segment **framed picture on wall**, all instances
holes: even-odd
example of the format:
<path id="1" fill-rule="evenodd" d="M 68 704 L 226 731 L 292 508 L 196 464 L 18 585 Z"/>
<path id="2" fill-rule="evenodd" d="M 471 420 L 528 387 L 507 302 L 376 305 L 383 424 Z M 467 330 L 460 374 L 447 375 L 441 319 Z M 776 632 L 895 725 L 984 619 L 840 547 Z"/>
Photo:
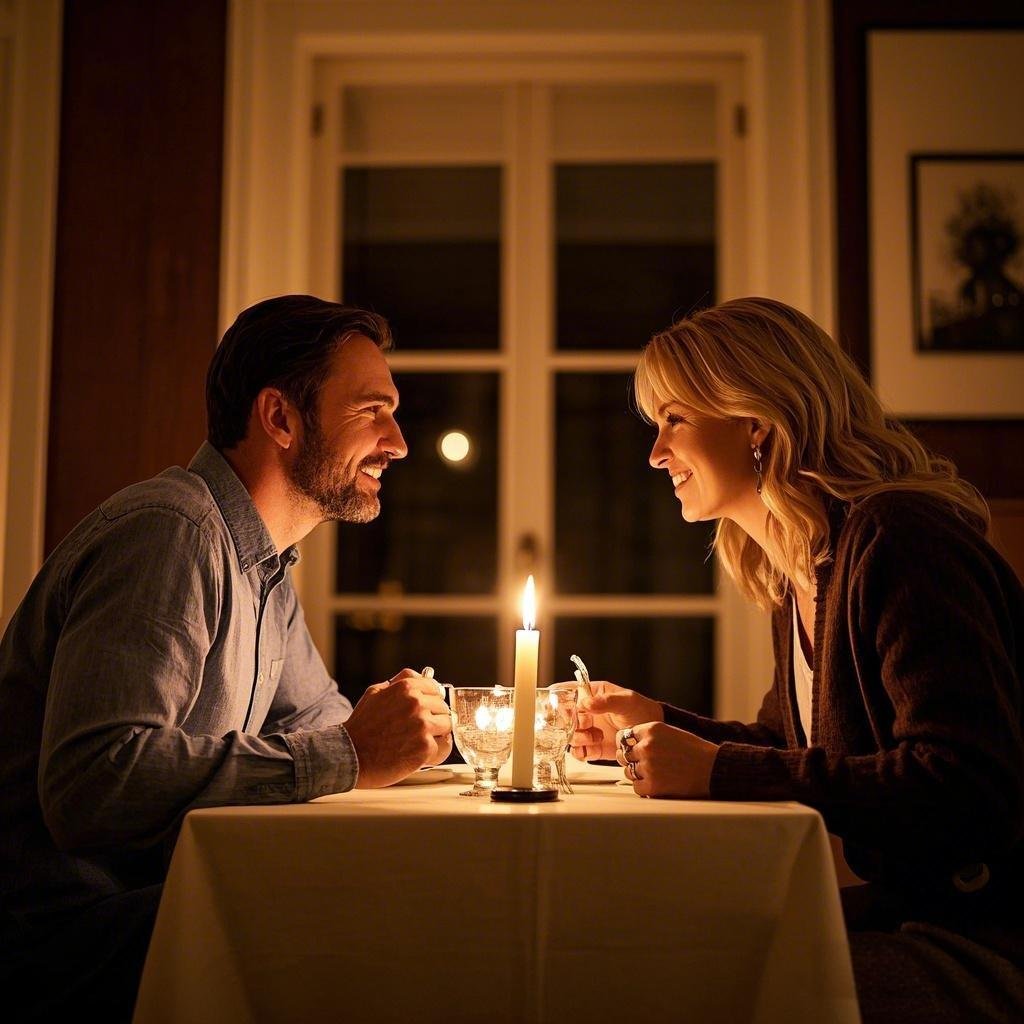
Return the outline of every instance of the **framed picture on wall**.
<path id="1" fill-rule="evenodd" d="M 918 353 L 1024 352 L 1024 154 L 912 153 L 909 160 L 914 340 Z"/>
<path id="2" fill-rule="evenodd" d="M 1020 502 L 1024 488 L 1024 353 L 1019 351 L 947 352 L 919 348 L 915 338 L 909 172 L 909 156 L 1024 153 L 1024 119 L 1014 115 L 1024 73 L 1024 5 L 1009 6 L 999 0 L 946 0 L 933 4 L 913 4 L 906 0 L 860 0 L 854 3 L 833 3 L 836 157 L 838 326 L 840 337 L 876 388 L 934 451 L 952 458 L 965 478 L 976 484 L 991 501 Z"/>
<path id="3" fill-rule="evenodd" d="M 930 32 L 897 29 L 868 33 L 867 177 L 869 250 L 868 279 L 871 380 L 883 401 L 896 415 L 909 419 L 1024 419 L 1024 340 L 1022 336 L 1022 250 L 1024 231 L 1024 119 L 1012 117 L 1008 97 L 1019 95 L 1024 84 L 1024 33 Z"/>

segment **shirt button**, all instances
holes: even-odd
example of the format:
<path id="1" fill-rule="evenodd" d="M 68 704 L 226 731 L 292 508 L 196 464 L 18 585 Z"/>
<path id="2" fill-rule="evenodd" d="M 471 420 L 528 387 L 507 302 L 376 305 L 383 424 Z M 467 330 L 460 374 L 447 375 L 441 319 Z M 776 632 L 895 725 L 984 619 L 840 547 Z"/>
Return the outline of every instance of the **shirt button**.
<path id="1" fill-rule="evenodd" d="M 258 683 L 262 683 L 264 679 L 264 675 L 261 671 L 257 677 L 257 681 Z"/>

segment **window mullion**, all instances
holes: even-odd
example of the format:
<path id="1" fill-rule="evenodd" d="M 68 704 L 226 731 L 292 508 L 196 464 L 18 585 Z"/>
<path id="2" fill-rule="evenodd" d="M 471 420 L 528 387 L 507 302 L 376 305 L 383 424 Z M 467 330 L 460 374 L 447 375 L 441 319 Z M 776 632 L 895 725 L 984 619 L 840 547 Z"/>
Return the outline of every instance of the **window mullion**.
<path id="1" fill-rule="evenodd" d="M 528 571 L 535 574 L 539 590 L 541 625 L 545 624 L 543 594 L 551 588 L 552 570 L 551 458 L 553 450 L 550 372 L 546 363 L 551 345 L 552 302 L 551 237 L 551 189 L 548 154 L 549 104 L 547 87 L 534 81 L 511 84 L 507 94 L 507 137 L 508 153 L 504 231 L 506 236 L 504 345 L 509 357 L 503 412 L 503 475 L 502 577 L 506 611 L 500 624 L 500 661 L 502 675 L 510 674 L 519 594 Z M 542 644 L 542 678 L 549 673 L 543 659 L 551 659 Z"/>

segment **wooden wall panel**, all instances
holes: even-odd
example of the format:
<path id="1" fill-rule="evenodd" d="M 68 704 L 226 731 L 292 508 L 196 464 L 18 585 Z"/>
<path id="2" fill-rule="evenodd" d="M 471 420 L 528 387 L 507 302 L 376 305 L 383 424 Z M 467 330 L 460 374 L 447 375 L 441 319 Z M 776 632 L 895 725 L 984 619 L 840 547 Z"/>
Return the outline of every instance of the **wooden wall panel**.
<path id="1" fill-rule="evenodd" d="M 1003 0 L 940 0 L 926 5 L 908 0 L 833 0 L 834 87 L 837 220 L 837 256 L 838 336 L 870 378 L 871 366 L 868 201 L 868 156 L 870 141 L 867 136 L 866 39 L 871 29 L 1024 29 L 1024 12 Z M 1024 420 L 996 420 L 934 419 L 910 423 L 911 427 L 934 450 L 952 459 L 964 475 L 990 499 L 1009 500 L 1024 498 Z M 1007 97 L 1007 116 L 1019 116 L 1015 99 Z"/>
<path id="2" fill-rule="evenodd" d="M 994 545 L 1014 568 L 1019 578 L 1024 582 L 1024 500 L 996 500 L 991 503 L 992 521 L 991 540 Z"/>
<path id="3" fill-rule="evenodd" d="M 46 552 L 86 513 L 117 488 L 189 459 L 205 435 L 204 375 L 217 340 L 227 0 L 66 0 L 65 9 L 50 433 L 47 477 Z"/>

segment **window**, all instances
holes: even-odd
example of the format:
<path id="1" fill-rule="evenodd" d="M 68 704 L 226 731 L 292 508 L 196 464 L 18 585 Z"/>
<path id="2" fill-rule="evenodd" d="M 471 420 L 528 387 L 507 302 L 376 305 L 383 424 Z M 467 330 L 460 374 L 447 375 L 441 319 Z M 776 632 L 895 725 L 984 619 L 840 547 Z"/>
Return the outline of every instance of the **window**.
<path id="1" fill-rule="evenodd" d="M 321 61 L 316 68 L 316 99 L 321 129 L 313 144 L 312 260 L 318 293 L 373 308 L 390 319 L 398 345 L 390 360 L 401 395 L 399 418 L 411 452 L 384 480 L 381 517 L 371 525 L 322 528 L 304 542 L 303 593 L 310 630 L 350 697 L 407 665 L 432 664 L 443 680 L 471 684 L 510 682 L 519 593 L 528 572 L 537 579 L 542 680 L 571 679 L 570 654 L 580 654 L 593 674 L 709 714 L 725 669 L 734 613 L 708 554 L 712 524 L 686 525 L 666 484 L 646 463 L 654 432 L 631 407 L 630 375 L 644 341 L 679 315 L 742 288 L 745 266 L 742 198 L 743 145 L 732 129 L 742 67 L 739 60 L 541 60 Z M 450 439 L 458 439 L 465 457 L 451 458 Z"/>

